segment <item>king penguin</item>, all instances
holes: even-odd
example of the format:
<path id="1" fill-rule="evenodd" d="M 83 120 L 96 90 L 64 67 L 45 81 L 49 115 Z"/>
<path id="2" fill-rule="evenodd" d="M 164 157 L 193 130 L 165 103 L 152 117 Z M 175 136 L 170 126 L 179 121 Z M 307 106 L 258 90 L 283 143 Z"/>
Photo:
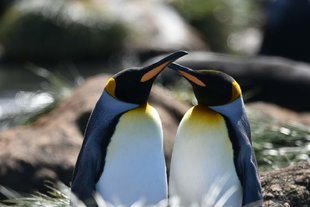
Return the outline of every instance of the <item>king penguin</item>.
<path id="1" fill-rule="evenodd" d="M 90 116 L 82 145 L 77 161 L 73 175 L 71 191 L 74 195 L 88 206 L 98 206 L 94 198 L 94 194 L 100 195 L 105 202 L 113 206 L 130 206 L 138 201 L 143 202 L 146 206 L 154 204 L 162 200 L 167 198 L 167 188 L 166 169 L 163 148 L 163 135 L 161 121 L 157 111 L 147 102 L 153 82 L 159 73 L 171 63 L 187 53 L 183 51 L 179 51 L 165 57 L 152 65 L 141 68 L 126 69 L 116 74 L 109 79 L 103 92 Z"/>
<path id="2" fill-rule="evenodd" d="M 177 64 L 172 63 L 168 66 L 180 74 L 191 83 L 198 104 L 187 111 L 183 117 L 179 125 L 173 150 L 170 170 L 169 187 L 169 193 L 171 198 L 178 199 L 180 206 L 190 206 L 195 205 L 207 207 L 258 207 L 262 206 L 262 199 L 261 186 L 258 173 L 255 155 L 252 148 L 250 129 L 239 84 L 230 76 L 222 72 L 211 70 L 193 70 Z"/>

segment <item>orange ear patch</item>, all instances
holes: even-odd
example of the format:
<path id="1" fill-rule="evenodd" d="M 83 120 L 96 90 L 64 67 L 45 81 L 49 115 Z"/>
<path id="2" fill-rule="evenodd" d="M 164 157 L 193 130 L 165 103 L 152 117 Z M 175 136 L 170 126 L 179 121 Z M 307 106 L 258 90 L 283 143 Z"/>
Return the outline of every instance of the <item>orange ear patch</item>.
<path id="1" fill-rule="evenodd" d="M 240 97 L 242 93 L 241 89 L 239 85 L 235 80 L 232 84 L 232 94 L 231 101 L 233 101 Z"/>
<path id="2" fill-rule="evenodd" d="M 114 78 L 110 78 L 107 82 L 105 89 L 111 96 L 115 97 L 115 93 L 116 83 Z"/>
<path id="3" fill-rule="evenodd" d="M 205 87 L 206 87 L 206 84 L 204 83 L 196 77 L 192 75 L 182 71 L 178 71 L 180 74 L 192 82 L 200 86 Z"/>
<path id="4" fill-rule="evenodd" d="M 140 81 L 143 82 L 145 82 L 151 79 L 155 76 L 159 74 L 169 63 L 169 62 L 162 64 L 155 68 L 150 71 L 149 71 L 143 75 Z"/>

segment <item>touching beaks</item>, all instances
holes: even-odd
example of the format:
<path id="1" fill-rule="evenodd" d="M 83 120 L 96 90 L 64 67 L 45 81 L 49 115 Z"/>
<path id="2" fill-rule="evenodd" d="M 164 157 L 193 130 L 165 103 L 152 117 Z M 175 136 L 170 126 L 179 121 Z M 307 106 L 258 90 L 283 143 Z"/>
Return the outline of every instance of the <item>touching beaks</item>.
<path id="1" fill-rule="evenodd" d="M 179 73 L 188 80 L 193 83 L 202 87 L 206 87 L 206 84 L 197 77 L 200 74 L 195 71 L 191 69 L 181 65 L 175 63 L 171 63 L 168 67 L 178 72 Z"/>
<path id="2" fill-rule="evenodd" d="M 150 80 L 155 77 L 165 68 L 174 61 L 183 56 L 187 54 L 189 54 L 185 51 L 177 51 L 167 56 L 155 63 L 149 66 L 147 66 L 141 69 L 141 70 L 145 70 L 145 72 L 140 81 L 143 82 L 149 81 Z"/>

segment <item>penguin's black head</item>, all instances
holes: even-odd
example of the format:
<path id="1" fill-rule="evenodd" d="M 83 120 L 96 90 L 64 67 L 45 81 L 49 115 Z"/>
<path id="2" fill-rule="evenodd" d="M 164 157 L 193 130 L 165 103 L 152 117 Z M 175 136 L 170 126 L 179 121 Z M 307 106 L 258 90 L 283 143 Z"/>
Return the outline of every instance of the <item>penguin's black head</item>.
<path id="1" fill-rule="evenodd" d="M 167 56 L 157 62 L 150 65 L 142 68 L 138 68 L 126 69 L 116 74 L 111 78 L 109 79 L 107 84 L 105 88 L 106 92 L 115 98 L 122 101 L 130 103 L 139 104 L 143 104 L 147 102 L 153 82 L 160 72 L 172 62 L 183 56 L 188 53 L 184 51 L 178 51 Z"/>
<path id="2" fill-rule="evenodd" d="M 173 63 L 168 67 L 178 72 L 190 82 L 193 88 L 196 97 L 199 104 L 203 104 L 209 106 L 215 106 L 224 105 L 232 102 L 241 97 L 241 89 L 238 83 L 230 76 L 222 72 L 214 70 L 193 70 L 177 64 Z"/>

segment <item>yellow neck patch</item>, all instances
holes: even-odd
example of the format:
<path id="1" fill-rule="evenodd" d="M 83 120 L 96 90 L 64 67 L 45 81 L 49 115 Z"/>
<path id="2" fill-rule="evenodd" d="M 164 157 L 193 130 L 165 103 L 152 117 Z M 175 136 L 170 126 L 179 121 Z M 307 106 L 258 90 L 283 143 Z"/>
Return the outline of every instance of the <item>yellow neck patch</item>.
<path id="1" fill-rule="evenodd" d="M 152 107 L 152 106 L 147 103 L 140 106 L 139 107 L 129 111 L 122 116 L 122 117 L 126 117 L 130 119 L 127 120 L 132 122 L 134 119 L 134 123 L 135 122 L 139 120 L 139 121 L 145 119 L 151 119 L 151 117 L 155 117 L 158 116 L 157 113 L 156 109 Z M 159 121 L 160 123 L 160 119 L 158 117 Z"/>
<path id="2" fill-rule="evenodd" d="M 242 93 L 241 89 L 239 85 L 235 80 L 232 84 L 232 96 L 230 101 L 232 102 L 233 101 L 240 97 Z"/>
<path id="3" fill-rule="evenodd" d="M 107 82 L 105 89 L 110 95 L 116 98 L 115 95 L 115 93 L 116 83 L 114 78 L 110 78 Z"/>
<path id="4" fill-rule="evenodd" d="M 143 104 L 136 108 L 131 111 L 137 110 L 135 111 L 145 111 L 147 114 L 148 109 L 149 111 L 151 106 L 150 107 L 149 103 L 144 103 L 146 104 Z"/>
<path id="5" fill-rule="evenodd" d="M 196 125 L 204 124 L 203 125 L 207 123 L 212 125 L 213 124 L 217 124 L 223 121 L 223 117 L 218 113 L 210 109 L 206 106 L 200 105 L 198 105 L 193 107 L 185 114 L 189 117 L 186 118 L 190 118 Z"/>

